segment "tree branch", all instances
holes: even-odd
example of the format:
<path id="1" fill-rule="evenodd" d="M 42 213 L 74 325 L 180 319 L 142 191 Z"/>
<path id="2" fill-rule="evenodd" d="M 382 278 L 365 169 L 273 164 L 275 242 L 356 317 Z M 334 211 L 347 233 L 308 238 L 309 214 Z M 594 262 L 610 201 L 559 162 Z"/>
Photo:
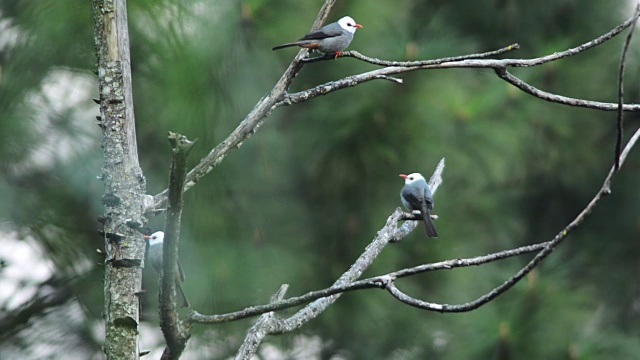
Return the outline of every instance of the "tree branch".
<path id="1" fill-rule="evenodd" d="M 251 317 L 269 312 L 290 308 L 305 304 L 318 299 L 341 293 L 364 289 L 379 288 L 384 288 L 384 283 L 379 279 L 390 278 L 397 278 L 406 277 L 425 272 L 462 267 L 475 266 L 515 256 L 539 251 L 549 244 L 547 242 L 537 244 L 524 246 L 514 249 L 506 250 L 482 256 L 464 259 L 455 259 L 443 261 L 435 263 L 425 264 L 374 277 L 356 281 L 350 284 L 342 286 L 334 286 L 320 290 L 309 292 L 303 295 L 263 305 L 248 307 L 242 310 L 230 313 L 217 315 L 204 315 L 194 312 L 190 315 L 188 320 L 192 323 L 214 324 L 234 321 Z"/>
<path id="2" fill-rule="evenodd" d="M 582 224 L 586 218 L 597 205 L 603 197 L 611 193 L 611 184 L 617 172 L 614 165 L 611 169 L 602 186 L 590 202 L 574 220 L 555 236 L 553 240 L 539 245 L 545 245 L 542 249 L 528 264 L 502 284 L 493 289 L 489 292 L 473 301 L 457 305 L 430 303 L 409 296 L 400 291 L 393 283 L 393 278 L 385 283 L 385 285 L 390 294 L 403 303 L 426 310 L 442 312 L 464 312 L 474 310 L 491 301 L 509 289 L 525 276 L 541 262 L 545 258 L 574 230 Z M 620 165 L 623 164 L 628 154 L 634 146 L 640 136 L 640 129 L 638 129 L 629 141 L 626 146 L 620 157 Z"/>
<path id="3" fill-rule="evenodd" d="M 520 45 L 516 43 L 503 47 L 503 48 L 487 52 L 475 54 L 470 54 L 436 59 L 416 61 L 394 61 L 384 60 L 366 56 L 354 50 L 344 52 L 337 56 L 340 57 L 352 57 L 371 64 L 383 66 L 402 67 L 414 67 L 432 65 L 441 64 L 441 63 L 471 59 L 478 59 L 498 55 L 515 50 L 519 49 Z M 306 63 L 327 60 L 336 58 L 333 55 L 329 54 L 329 58 L 323 57 L 310 58 L 303 60 Z"/>
<path id="4" fill-rule="evenodd" d="M 475 309 L 489 302 L 507 290 L 520 280 L 547 256 L 552 252 L 555 247 L 583 222 L 604 196 L 610 194 L 610 187 L 616 172 L 613 167 L 606 178 L 602 187 L 588 205 L 578 216 L 550 241 L 502 251 L 482 256 L 464 259 L 453 259 L 429 264 L 425 264 L 375 277 L 351 282 L 337 282 L 329 288 L 310 292 L 300 296 L 274 302 L 267 305 L 249 307 L 233 313 L 206 316 L 193 311 L 188 320 L 191 323 L 212 324 L 233 321 L 301 305 L 313 301 L 317 303 L 325 298 L 333 303 L 341 293 L 357 290 L 373 288 L 386 288 L 392 296 L 409 305 L 427 310 L 442 312 L 463 312 Z M 431 303 L 410 297 L 402 292 L 394 285 L 393 281 L 398 278 L 410 276 L 424 272 L 462 267 L 475 266 L 511 257 L 534 252 L 540 252 L 526 266 L 502 284 L 476 300 L 458 305 Z M 407 217 L 399 208 L 389 217 L 386 224 L 377 235 L 388 233 L 390 228 L 396 228 L 396 232 L 400 232 L 402 228 L 397 228 L 397 222 Z M 629 141 L 621 155 L 620 160 L 622 165 L 640 137 L 640 129 L 638 129 Z M 441 177 L 435 177 L 444 165 L 444 158 L 439 164 L 434 175 L 430 180 L 430 185 L 435 193 L 441 182 Z M 291 324 L 281 322 L 274 325 L 274 334 L 284 333 L 293 329 Z M 316 316 L 323 310 L 323 304 L 319 304 L 305 312 L 310 316 L 305 322 Z M 408 221 L 403 225 L 410 228 L 409 232 L 416 227 L 417 221 Z M 378 237 L 366 248 L 365 253 L 376 244 Z M 299 326 L 303 325 L 303 320 L 292 324 Z M 306 308 L 295 315 L 301 314 Z M 312 307 L 315 303 L 308 306 Z"/>
<path id="5" fill-rule="evenodd" d="M 491 52 L 458 56 L 431 60 L 409 62 L 381 60 L 365 56 L 355 51 L 344 52 L 342 57 L 352 57 L 377 65 L 397 64 L 388 67 L 350 76 L 302 91 L 290 94 L 285 92 L 304 63 L 323 60 L 323 57 L 308 59 L 306 49 L 301 50 L 269 94 L 260 100 L 254 108 L 232 133 L 206 156 L 189 172 L 185 186 L 185 191 L 192 187 L 205 175 L 218 165 L 231 150 L 239 148 L 246 139 L 255 132 L 273 110 L 284 105 L 292 105 L 312 98 L 373 80 L 381 79 L 402 82 L 390 76 L 417 70 L 460 68 L 491 68 L 499 71 L 498 76 L 505 72 L 503 79 L 533 95 L 547 101 L 576 106 L 611 111 L 617 109 L 617 104 L 574 99 L 543 92 L 506 73 L 504 69 L 508 67 L 527 67 L 536 66 L 580 53 L 603 43 L 614 37 L 632 24 L 638 18 L 634 16 L 600 37 L 570 49 L 533 59 L 481 59 L 485 57 L 503 53 L 519 48 L 517 43 Z M 167 190 L 154 196 L 154 206 L 147 209 L 149 214 L 162 207 L 166 201 Z M 321 15 L 325 17 L 333 2 L 327 0 L 314 25 L 313 29 L 317 28 Z M 640 104 L 633 104 L 622 107 L 626 111 L 640 111 Z"/>
<path id="6" fill-rule="evenodd" d="M 268 95 L 262 98 L 245 118 L 228 137 L 211 150 L 187 175 L 184 191 L 186 191 L 192 187 L 204 176 L 208 173 L 224 159 L 229 152 L 240 147 L 244 141 L 257 131 L 265 119 L 274 108 L 274 106 L 284 95 L 293 80 L 302 68 L 301 60 L 308 54 L 308 50 L 303 48 L 298 53 Z M 325 1 L 311 29 L 312 30 L 318 29 L 326 20 L 335 0 L 325 0 Z M 161 208 L 167 200 L 168 188 L 160 193 L 154 196 L 154 203 L 152 208 L 146 209 L 150 214 L 154 214 L 154 210 Z"/>
<path id="7" fill-rule="evenodd" d="M 408 221 L 401 227 L 407 229 L 401 233 L 398 232 L 398 223 L 406 214 L 398 207 L 387 220 L 385 225 L 349 270 L 342 275 L 330 288 L 318 291 L 311 292 L 300 297 L 288 299 L 261 306 L 250 307 L 237 312 L 220 315 L 203 315 L 196 312 L 191 313 L 187 321 L 191 323 L 200 323 L 211 324 L 232 321 L 261 314 L 268 312 L 301 305 L 311 301 L 315 301 L 287 319 L 275 321 L 268 334 L 281 334 L 297 328 L 314 318 L 336 301 L 342 292 L 365 288 L 378 287 L 380 285 L 369 283 L 360 283 L 347 289 L 373 262 L 389 242 L 408 235 L 417 225 L 419 221 Z M 429 182 L 433 194 L 435 194 L 442 182 L 442 174 L 445 165 L 444 158 L 438 164 Z"/>
<path id="8" fill-rule="evenodd" d="M 506 72 L 506 67 L 531 67 L 578 54 L 603 43 L 609 40 L 633 24 L 638 19 L 638 13 L 602 36 L 573 48 L 541 57 L 530 59 L 478 59 L 489 55 L 498 54 L 518 48 L 517 43 L 495 51 L 481 54 L 475 54 L 431 60 L 406 62 L 381 60 L 365 56 L 355 51 L 345 52 L 342 57 L 352 57 L 369 63 L 388 67 L 367 72 L 323 84 L 310 89 L 286 95 L 276 106 L 291 105 L 322 95 L 373 80 L 385 76 L 393 75 L 417 70 L 432 69 L 469 68 L 491 68 L 496 70 L 498 76 L 522 90 L 532 95 L 547 101 L 569 105 L 611 111 L 617 110 L 618 105 L 613 103 L 605 103 L 569 98 L 541 91 Z M 640 111 L 640 104 L 633 104 L 624 106 L 624 111 Z"/>
<path id="9" fill-rule="evenodd" d="M 471 62 L 463 67 L 504 67 L 508 66 L 517 67 L 528 67 L 535 66 L 567 57 L 575 55 L 605 42 L 617 35 L 633 24 L 640 15 L 636 14 L 610 31 L 597 38 L 573 48 L 564 51 L 551 54 L 542 57 L 530 59 L 516 59 L 494 60 L 487 60 L 488 64 L 495 63 L 500 63 L 493 65 L 485 65 L 481 62 Z M 508 52 L 519 48 L 519 44 L 515 43 L 506 47 L 486 53 L 474 54 L 431 60 L 402 62 L 404 61 L 392 61 L 382 60 L 365 56 L 355 51 L 348 51 L 343 53 L 340 57 L 351 57 L 376 65 L 396 67 L 418 67 L 425 68 L 431 66 L 449 62 L 459 63 L 468 60 L 483 58 Z"/>
<path id="10" fill-rule="evenodd" d="M 236 360 L 249 360 L 258 349 L 263 339 L 268 335 L 267 331 L 273 324 L 276 318 L 274 312 L 270 312 L 262 315 L 249 331 L 235 357 Z M 270 303 L 274 303 L 282 300 L 285 295 L 289 285 L 284 283 L 277 292 L 277 293 L 272 296 Z"/>
<path id="11" fill-rule="evenodd" d="M 547 101 L 571 106 L 588 108 L 592 109 L 608 111 L 618 111 L 618 104 L 599 102 L 567 97 L 543 91 L 523 81 L 510 73 L 504 68 L 496 68 L 495 71 L 497 76 L 521 90 L 536 97 Z M 640 111 L 640 104 L 628 104 L 623 106 L 623 111 Z"/>
<path id="12" fill-rule="evenodd" d="M 268 312 L 289 308 L 317 300 L 317 302 L 306 307 L 292 317 L 298 320 L 298 327 L 318 315 L 338 298 L 340 293 L 345 291 L 344 287 L 352 282 L 363 273 L 393 237 L 398 223 L 404 214 L 399 208 L 394 211 L 378 234 L 348 271 L 343 274 L 330 288 L 311 292 L 299 297 L 283 300 L 266 305 L 249 307 L 240 311 L 219 315 L 204 315 L 194 311 L 189 315 L 188 322 L 193 323 L 213 324 L 232 321 L 254 316 Z M 368 285 L 362 285 L 351 289 L 372 287 Z M 285 329 L 284 324 L 274 324 L 279 328 Z M 296 321 L 291 319 L 289 323 Z"/>
<path id="13" fill-rule="evenodd" d="M 638 2 L 635 9 L 634 16 L 636 19 L 630 28 L 624 44 L 619 67 L 618 82 L 618 96 L 617 119 L 616 140 L 614 153 L 615 159 L 615 170 L 617 171 L 620 165 L 619 158 L 621 150 L 623 135 L 623 122 L 624 90 L 623 84 L 624 76 L 624 71 L 627 53 L 636 27 L 637 19 L 640 15 L 640 2 Z"/>
<path id="14" fill-rule="evenodd" d="M 183 209 L 183 190 L 187 168 L 186 160 L 195 142 L 189 141 L 185 136 L 175 133 L 169 132 L 168 138 L 172 148 L 172 161 L 170 171 L 168 203 L 164 233 L 163 250 L 161 287 L 159 296 L 160 310 L 160 325 L 167 344 L 161 359 L 178 359 L 182 353 L 190 336 L 188 326 L 180 326 L 177 313 L 175 293 L 176 289 L 175 281 L 178 268 L 178 248 L 180 233 L 181 216 Z"/>
<path id="15" fill-rule="evenodd" d="M 397 228 L 397 224 L 402 214 L 400 209 L 396 209 L 383 229 L 379 231 L 376 237 L 373 241 L 351 267 L 348 271 L 343 274 L 332 286 L 345 286 L 357 280 L 362 274 L 373 262 L 382 251 L 387 244 L 393 240 L 398 240 Z M 281 334 L 295 330 L 316 317 L 325 310 L 339 298 L 341 294 L 336 294 L 331 296 L 319 299 L 306 306 L 295 314 L 286 319 L 279 320 L 276 325 L 269 334 Z M 439 163 L 430 180 L 430 185 L 434 195 L 442 181 L 441 175 L 444 168 L 444 158 Z M 408 231 L 405 236 L 410 232 Z"/>

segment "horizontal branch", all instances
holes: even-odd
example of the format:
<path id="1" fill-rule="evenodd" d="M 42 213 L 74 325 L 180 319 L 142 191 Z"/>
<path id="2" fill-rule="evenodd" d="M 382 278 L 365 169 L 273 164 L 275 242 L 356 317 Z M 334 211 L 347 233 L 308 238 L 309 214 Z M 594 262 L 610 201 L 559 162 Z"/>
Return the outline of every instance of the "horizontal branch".
<path id="1" fill-rule="evenodd" d="M 541 57 L 529 59 L 518 59 L 488 60 L 486 65 L 480 62 L 470 62 L 467 67 L 529 67 L 539 65 L 577 54 L 601 44 L 611 39 L 633 24 L 638 17 L 635 13 L 634 15 L 610 31 L 597 38 L 573 48 Z M 453 62 L 458 63 L 462 61 L 477 59 L 500 54 L 520 48 L 518 43 L 500 49 L 486 53 L 465 55 L 446 58 L 420 61 L 388 61 L 365 56 L 356 51 L 348 51 L 343 53 L 338 57 L 351 57 L 376 65 L 398 67 L 423 67 L 436 65 L 444 63 Z"/>
<path id="2" fill-rule="evenodd" d="M 338 80 L 325 83 L 306 90 L 286 95 L 282 100 L 275 104 L 274 108 L 285 105 L 291 105 L 339 90 L 357 85 L 386 76 L 395 75 L 418 70 L 433 69 L 470 68 L 489 68 L 494 69 L 499 77 L 526 92 L 543 100 L 568 105 L 608 111 L 615 111 L 619 108 L 617 103 L 606 103 L 566 97 L 542 91 L 506 72 L 507 67 L 530 67 L 539 65 L 578 54 L 606 42 L 633 24 L 637 19 L 636 13 L 633 16 L 604 35 L 573 48 L 536 58 L 528 59 L 480 59 L 484 54 L 501 53 L 512 50 L 517 48 L 517 43 L 489 53 L 465 55 L 456 57 L 410 62 L 382 60 L 365 56 L 355 51 L 344 52 L 340 57 L 352 57 L 370 63 L 387 67 L 351 76 Z M 640 111 L 640 104 L 628 104 L 623 107 L 623 111 Z"/>
<path id="3" fill-rule="evenodd" d="M 194 311 L 189 315 L 189 322 L 194 323 L 213 324 L 233 321 L 251 317 L 274 311 L 282 310 L 302 305 L 318 299 L 341 293 L 364 289 L 377 288 L 385 288 L 384 284 L 379 280 L 386 278 L 399 278 L 406 277 L 425 272 L 471 266 L 475 266 L 511 257 L 538 251 L 544 248 L 548 243 L 546 242 L 502 251 L 482 256 L 464 259 L 455 259 L 422 265 L 397 271 L 383 275 L 356 281 L 350 284 L 341 286 L 333 286 L 325 289 L 309 292 L 303 295 L 282 300 L 263 305 L 248 307 L 242 310 L 230 313 L 217 315 L 204 315 Z"/>
<path id="4" fill-rule="evenodd" d="M 367 57 L 355 51 L 344 52 L 340 57 L 351 57 L 374 64 L 382 65 L 395 64 L 384 68 L 355 75 L 320 85 L 310 89 L 286 95 L 287 89 L 302 67 L 303 63 L 308 52 L 305 48 L 299 52 L 270 93 L 261 99 L 254 108 L 228 137 L 211 150 L 188 174 L 184 189 L 185 192 L 192 187 L 204 176 L 220 163 L 229 152 L 240 147 L 244 141 L 254 133 L 274 109 L 284 105 L 292 105 L 319 96 L 374 80 L 382 79 L 401 83 L 402 80 L 391 76 L 417 70 L 455 68 L 492 68 L 500 72 L 507 67 L 527 67 L 539 65 L 583 52 L 609 40 L 628 27 L 637 19 L 635 15 L 607 33 L 591 41 L 567 50 L 532 59 L 482 59 L 486 56 L 499 54 L 519 48 L 516 43 L 498 50 L 479 54 L 473 54 L 437 59 L 411 62 L 383 60 Z M 569 105 L 611 111 L 617 110 L 617 104 L 597 102 L 563 97 L 541 91 L 514 77 L 505 76 L 501 78 L 515 85 L 531 94 L 544 100 Z M 146 210 L 149 216 L 157 215 L 166 202 L 168 190 L 165 190 L 154 196 L 153 207 Z M 623 107 L 624 111 L 640 111 L 640 104 L 630 104 Z"/>
<path id="5" fill-rule="evenodd" d="M 251 306 L 239 311 L 224 314 L 214 315 L 206 315 L 193 311 L 189 316 L 188 320 L 190 323 L 213 324 L 229 322 L 247 318 L 274 311 L 282 310 L 306 304 L 315 300 L 342 293 L 357 290 L 381 286 L 368 283 L 364 281 L 359 281 L 357 285 L 353 284 L 348 286 L 335 286 L 320 290 L 309 292 L 303 295 L 286 299 L 263 305 Z"/>
<path id="6" fill-rule="evenodd" d="M 413 67 L 439 64 L 446 62 L 485 58 L 492 56 L 499 55 L 511 51 L 516 50 L 520 48 L 519 44 L 515 43 L 497 50 L 482 53 L 462 55 L 437 59 L 424 60 L 418 61 L 395 61 L 383 60 L 366 56 L 354 50 L 344 52 L 337 56 L 340 57 L 352 57 L 375 65 L 399 67 Z M 337 58 L 331 54 L 328 55 L 305 59 L 302 61 L 306 64 L 313 62 L 333 59 Z"/>
<path id="7" fill-rule="evenodd" d="M 544 100 L 556 103 L 572 106 L 608 111 L 618 111 L 618 103 L 608 103 L 600 102 L 568 97 L 563 96 L 543 91 L 523 81 L 510 73 L 504 68 L 496 68 L 495 70 L 498 77 L 513 85 L 524 92 Z M 640 104 L 623 104 L 622 109 L 625 111 L 640 111 Z"/>

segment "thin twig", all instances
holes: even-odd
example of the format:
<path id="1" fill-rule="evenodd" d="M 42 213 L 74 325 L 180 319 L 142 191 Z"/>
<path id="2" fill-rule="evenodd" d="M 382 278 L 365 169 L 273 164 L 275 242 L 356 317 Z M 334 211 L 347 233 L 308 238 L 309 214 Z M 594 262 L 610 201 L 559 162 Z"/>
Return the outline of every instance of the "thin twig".
<path id="1" fill-rule="evenodd" d="M 624 78 L 624 71 L 627 52 L 633 36 L 637 22 L 637 20 L 633 22 L 630 28 L 624 44 L 619 67 L 618 82 L 618 96 L 617 119 L 616 139 L 615 148 L 615 170 L 619 170 L 619 158 L 621 150 L 623 135 L 623 122 L 624 88 L 623 84 Z M 636 6 L 634 15 L 636 19 L 640 16 L 640 1 Z"/>
<path id="2" fill-rule="evenodd" d="M 449 62 L 466 60 L 471 59 L 479 59 L 502 54 L 519 49 L 520 45 L 516 43 L 503 47 L 503 48 L 483 53 L 462 55 L 437 59 L 414 61 L 393 61 L 383 60 L 366 56 L 356 51 L 348 51 L 343 53 L 338 57 L 352 57 L 375 65 L 401 67 L 412 67 L 434 65 Z"/>
<path id="3" fill-rule="evenodd" d="M 384 75 L 379 75 L 375 77 L 377 78 L 375 79 L 380 79 L 387 80 L 398 83 L 398 84 L 402 84 L 403 82 L 403 80 L 398 78 Z"/>
<path id="4" fill-rule="evenodd" d="M 563 96 L 543 91 L 525 82 L 507 71 L 506 68 L 496 68 L 495 70 L 498 77 L 513 85 L 523 91 L 538 98 L 551 102 L 565 105 L 608 111 L 615 111 L 619 108 L 618 104 L 612 103 L 607 103 L 580 99 Z M 625 111 L 640 111 L 640 104 L 626 104 L 621 108 Z"/>
<path id="5" fill-rule="evenodd" d="M 344 52 L 339 55 L 327 54 L 311 58 L 306 58 L 302 61 L 306 64 L 319 61 L 333 60 L 342 57 L 352 57 L 375 65 L 386 66 L 409 67 L 421 66 L 439 64 L 445 62 L 484 58 L 501 54 L 518 49 L 520 48 L 519 44 L 515 43 L 500 49 L 483 53 L 463 55 L 436 59 L 417 61 L 394 61 L 384 60 L 366 56 L 354 50 Z"/>

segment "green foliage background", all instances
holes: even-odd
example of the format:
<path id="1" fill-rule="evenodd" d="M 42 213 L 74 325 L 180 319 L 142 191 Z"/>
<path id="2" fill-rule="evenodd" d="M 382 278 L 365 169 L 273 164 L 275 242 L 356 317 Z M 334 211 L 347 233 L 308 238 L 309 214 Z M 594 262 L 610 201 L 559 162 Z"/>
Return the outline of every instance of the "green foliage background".
<path id="1" fill-rule="evenodd" d="M 550 239 L 580 212 L 600 186 L 612 163 L 615 114 L 551 104 L 524 94 L 498 79 L 490 69 L 421 71 L 402 75 L 404 85 L 377 80 L 273 112 L 259 131 L 186 195 L 181 256 L 188 278 L 185 288 L 195 309 L 202 313 L 222 313 L 265 302 L 282 283 L 290 283 L 289 296 L 329 286 L 352 263 L 398 205 L 402 171 L 430 174 L 443 156 L 447 161 L 443 184 L 435 198 L 439 240 L 427 241 L 420 230 L 401 243 L 388 247 L 366 275 L 375 275 L 427 262 L 478 255 Z M 437 315 L 401 305 L 379 290 L 346 294 L 325 313 L 297 333 L 322 339 L 320 358 L 387 359 L 632 359 L 639 355 L 640 253 L 640 157 L 633 152 L 613 187 L 613 193 L 568 240 L 527 279 L 495 301 L 471 313 Z M 97 217 L 102 211 L 100 128 L 92 124 L 99 110 L 91 100 L 97 93 L 90 2 L 77 0 L 7 0 L 0 3 L 0 217 L 3 227 L 37 239 L 58 272 L 72 280 L 86 327 L 76 329 L 79 337 L 98 323 L 103 302 Z M 277 80 L 297 50 L 270 51 L 272 46 L 303 36 L 315 17 L 321 2 L 257 0 L 179 1 L 131 0 L 129 4 L 132 67 L 140 160 L 151 195 L 166 188 L 169 161 L 168 130 L 199 139 L 191 157 L 192 165 L 227 135 Z M 460 1 L 351 1 L 335 4 L 329 22 L 348 14 L 364 25 L 349 48 L 383 59 L 424 59 L 487 51 L 518 41 L 522 48 L 509 57 L 537 57 L 572 47 L 605 33 L 632 13 L 625 2 L 559 0 L 546 3 L 506 0 Z M 535 68 L 514 70 L 516 75 L 545 90 L 569 96 L 615 102 L 617 69 L 623 38 L 618 38 L 583 54 Z M 505 280 L 529 260 L 527 256 L 474 268 L 432 273 L 404 280 L 399 284 L 410 294 L 431 302 L 460 303 L 474 299 Z M 198 326 L 186 352 L 201 358 L 225 358 L 232 355 L 252 321 L 247 320 L 211 328 Z M 350 58 L 306 65 L 289 91 L 297 91 L 377 67 Z M 628 56 L 626 101 L 639 103 L 637 38 Z M 156 282 L 145 276 L 144 320 L 156 325 Z M 267 340 L 295 359 L 296 336 L 288 335 Z M 19 354 L 33 354 L 34 339 L 23 337 Z M 626 114 L 626 133 L 639 127 L 638 115 Z M 98 354 L 99 337 L 77 343 Z M 9 338 L 0 343 L 0 354 L 15 354 Z M 162 229 L 162 217 L 151 220 L 151 228 Z M 38 326 L 38 316 L 26 326 Z"/>

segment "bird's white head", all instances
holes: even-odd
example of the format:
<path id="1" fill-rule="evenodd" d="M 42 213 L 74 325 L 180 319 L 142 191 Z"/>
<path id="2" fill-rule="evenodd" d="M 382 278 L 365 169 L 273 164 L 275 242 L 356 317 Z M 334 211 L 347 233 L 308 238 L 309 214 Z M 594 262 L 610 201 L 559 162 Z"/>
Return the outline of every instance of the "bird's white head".
<path id="1" fill-rule="evenodd" d="M 144 236 L 145 239 L 149 239 L 149 246 L 152 246 L 156 244 L 160 244 L 163 243 L 164 233 L 165 232 L 159 231 L 156 232 L 149 236 L 147 235 Z"/>
<path id="2" fill-rule="evenodd" d="M 399 176 L 404 178 L 405 180 L 405 184 L 410 184 L 418 180 L 424 180 L 424 177 L 419 173 L 413 173 L 408 175 L 402 174 L 399 175 Z"/>
<path id="3" fill-rule="evenodd" d="M 362 28 L 362 25 L 356 23 L 354 19 L 348 16 L 346 16 L 340 19 L 339 19 L 337 23 L 339 24 L 341 28 L 351 33 L 355 33 L 355 32 L 358 28 Z"/>

